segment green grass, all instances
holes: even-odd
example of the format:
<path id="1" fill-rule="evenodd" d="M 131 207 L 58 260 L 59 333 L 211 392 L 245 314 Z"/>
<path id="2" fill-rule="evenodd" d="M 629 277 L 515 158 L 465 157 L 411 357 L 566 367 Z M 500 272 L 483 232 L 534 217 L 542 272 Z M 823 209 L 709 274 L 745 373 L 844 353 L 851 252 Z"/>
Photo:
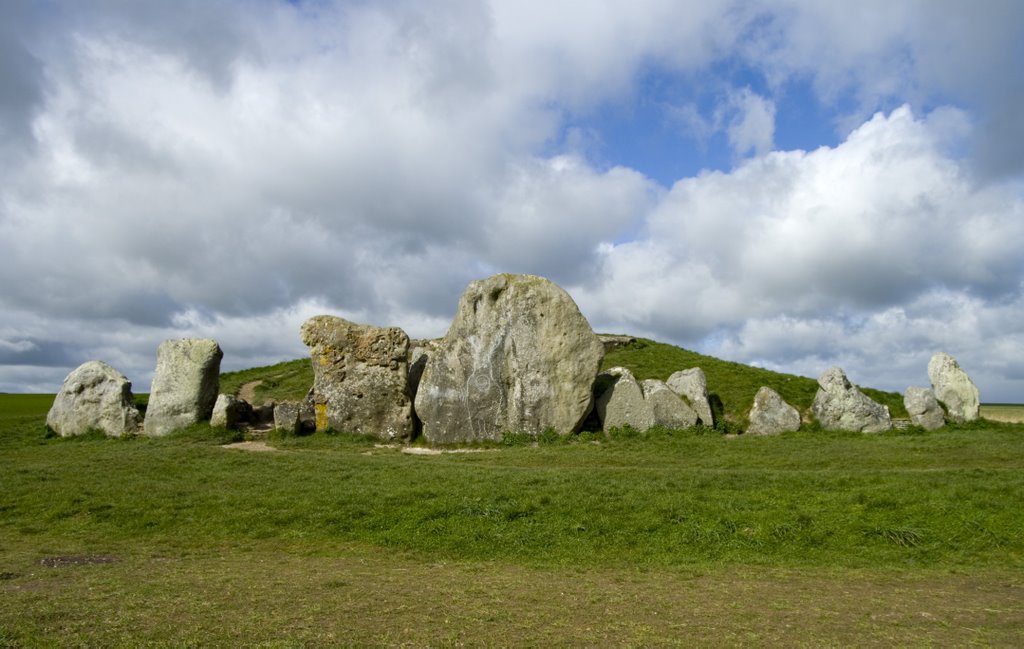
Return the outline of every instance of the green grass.
<path id="1" fill-rule="evenodd" d="M 918 429 L 872 435 L 807 430 L 773 437 L 728 437 L 704 431 L 630 431 L 478 449 L 474 452 L 414 457 L 364 438 L 320 433 L 276 440 L 274 452 L 256 454 L 222 448 L 233 436 L 201 424 L 164 438 L 49 437 L 43 422 L 53 396 L 0 394 L 0 646 L 137 645 L 269 646 L 506 644 L 511 645 L 623 644 L 882 645 L 974 644 L 1016 646 L 1024 639 L 1024 425 L 979 422 L 926 433 Z"/>
<path id="2" fill-rule="evenodd" d="M 313 382 L 313 373 L 310 360 L 306 358 L 283 362 L 270 366 L 255 368 L 239 371 L 222 373 L 220 377 L 220 393 L 237 395 L 244 384 L 257 381 L 261 381 L 255 390 L 253 405 L 261 405 L 267 401 L 301 400 L 305 397 Z"/>
<path id="3" fill-rule="evenodd" d="M 713 402 L 718 401 L 727 421 L 744 429 L 748 423 L 747 416 L 757 392 L 762 385 L 773 388 L 789 403 L 806 415 L 809 411 L 818 387 L 816 379 L 781 373 L 714 358 L 674 346 L 645 339 L 639 339 L 634 343 L 610 352 L 605 356 L 603 368 L 621 366 L 631 370 L 638 380 L 651 379 L 666 380 L 673 372 L 699 366 L 706 376 L 709 394 Z M 888 406 L 892 417 L 903 418 L 908 416 L 900 394 L 861 387 L 862 392 L 882 404 Z"/>

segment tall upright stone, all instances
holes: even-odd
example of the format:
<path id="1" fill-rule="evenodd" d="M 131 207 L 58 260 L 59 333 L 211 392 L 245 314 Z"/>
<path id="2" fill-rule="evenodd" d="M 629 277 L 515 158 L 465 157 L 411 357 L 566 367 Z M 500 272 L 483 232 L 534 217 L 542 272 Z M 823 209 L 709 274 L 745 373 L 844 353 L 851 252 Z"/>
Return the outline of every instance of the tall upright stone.
<path id="1" fill-rule="evenodd" d="M 564 435 L 578 430 L 592 406 L 592 389 L 605 349 L 570 296 L 551 281 L 537 276 L 502 274 L 471 283 L 461 297 L 453 323 L 436 352 L 429 356 L 415 399 L 416 412 L 422 422 L 424 439 L 433 444 L 501 439 L 506 432 L 536 434 L 550 428 Z"/>
<path id="2" fill-rule="evenodd" d="M 62 436 L 73 436 L 100 429 L 108 436 L 119 436 L 126 433 L 134 433 L 138 427 L 140 416 L 134 404 L 134 398 L 129 380 L 116 369 L 101 361 L 87 361 L 71 372 L 65 379 L 47 416 L 46 423 L 50 429 Z"/>
<path id="3" fill-rule="evenodd" d="M 387 440 L 408 440 L 414 431 L 412 405 L 409 387 L 409 337 L 398 327 L 384 328 L 354 323 L 335 316 L 322 315 L 310 318 L 302 326 L 300 332 L 302 340 L 310 349 L 314 374 L 312 397 L 317 431 L 330 428 L 340 432 L 363 434 Z"/>
<path id="4" fill-rule="evenodd" d="M 893 426 L 888 408 L 872 400 L 857 389 L 847 378 L 842 369 L 834 367 L 826 370 L 818 380 L 819 387 L 812 405 L 812 412 L 824 428 L 831 430 L 843 430 L 857 432 L 880 432 L 890 430 Z"/>
<path id="5" fill-rule="evenodd" d="M 668 387 L 685 399 L 687 403 L 697 414 L 700 421 L 704 426 L 713 427 L 714 423 L 708 395 L 706 378 L 701 368 L 697 367 L 674 372 L 667 381 Z"/>
<path id="6" fill-rule="evenodd" d="M 945 406 L 949 419 L 955 422 L 967 422 L 976 420 L 979 416 L 980 406 L 980 393 L 974 383 L 953 357 L 943 352 L 937 352 L 931 359 L 928 365 L 928 373 L 936 398 Z"/>
<path id="7" fill-rule="evenodd" d="M 161 436 L 196 423 L 209 420 L 219 391 L 219 370 L 223 353 L 216 341 L 209 339 L 166 340 L 158 347 L 157 362 L 144 422 L 144 433 L 150 436 Z"/>

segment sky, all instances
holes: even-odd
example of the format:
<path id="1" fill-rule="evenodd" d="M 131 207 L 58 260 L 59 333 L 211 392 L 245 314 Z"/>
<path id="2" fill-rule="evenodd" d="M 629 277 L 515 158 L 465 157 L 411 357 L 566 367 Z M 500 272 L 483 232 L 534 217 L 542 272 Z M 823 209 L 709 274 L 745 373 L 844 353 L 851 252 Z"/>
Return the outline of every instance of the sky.
<path id="1" fill-rule="evenodd" d="M 7 0 L 0 3 L 0 392 L 56 392 L 68 372 L 89 359 L 102 359 L 126 374 L 138 392 L 149 391 L 158 343 L 169 338 L 212 337 L 223 347 L 225 372 L 307 355 L 297 330 L 309 316 L 325 313 L 368 324 L 403 327 L 413 339 L 444 335 L 467 283 L 500 272 L 541 274 L 568 290 L 596 331 L 648 337 L 719 357 L 811 377 L 839 365 L 856 384 L 898 391 L 928 383 L 927 360 L 938 350 L 953 354 L 978 385 L 984 402 L 1024 402 L 1024 3 L 1014 0 L 757 1 L 309 0 Z"/>

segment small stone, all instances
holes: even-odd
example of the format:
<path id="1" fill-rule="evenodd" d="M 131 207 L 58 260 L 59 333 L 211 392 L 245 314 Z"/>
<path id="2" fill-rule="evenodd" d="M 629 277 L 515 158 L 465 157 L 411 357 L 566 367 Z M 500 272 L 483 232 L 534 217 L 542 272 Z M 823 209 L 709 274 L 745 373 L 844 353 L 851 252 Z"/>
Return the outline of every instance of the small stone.
<path id="1" fill-rule="evenodd" d="M 654 425 L 672 429 L 687 429 L 696 426 L 699 420 L 698 413 L 686 403 L 682 397 L 674 391 L 663 381 L 651 379 L 646 379 L 641 383 L 644 399 L 651 411 Z"/>
<path id="2" fill-rule="evenodd" d="M 913 424 L 929 430 L 933 430 L 942 427 L 945 423 L 944 413 L 932 390 L 924 387 L 911 386 L 907 388 L 904 397 L 904 403 Z"/>
<path id="3" fill-rule="evenodd" d="M 714 427 L 713 416 L 709 401 L 706 378 L 701 368 L 697 367 L 676 372 L 671 375 L 667 382 L 668 387 L 684 398 L 692 409 L 697 413 L 700 423 L 708 427 Z"/>
<path id="4" fill-rule="evenodd" d="M 223 427 L 229 429 L 237 429 L 240 424 L 251 420 L 253 412 L 252 405 L 234 395 L 224 394 L 219 394 L 213 408 L 210 421 L 211 427 Z"/>
<path id="5" fill-rule="evenodd" d="M 774 390 L 766 386 L 762 386 L 755 396 L 754 402 L 748 416 L 750 424 L 746 430 L 746 434 L 759 435 L 772 435 L 799 430 L 801 420 L 799 412 L 796 408 L 789 404 Z"/>
<path id="6" fill-rule="evenodd" d="M 274 428 L 286 435 L 298 435 L 301 431 L 301 417 L 302 403 L 295 401 L 283 401 L 276 404 L 274 408 Z"/>
<path id="7" fill-rule="evenodd" d="M 629 370 L 622 367 L 615 367 L 601 372 L 595 382 L 596 403 L 595 408 L 605 431 L 628 426 L 638 431 L 645 431 L 654 425 L 654 412 L 645 399 L 642 387 Z"/>

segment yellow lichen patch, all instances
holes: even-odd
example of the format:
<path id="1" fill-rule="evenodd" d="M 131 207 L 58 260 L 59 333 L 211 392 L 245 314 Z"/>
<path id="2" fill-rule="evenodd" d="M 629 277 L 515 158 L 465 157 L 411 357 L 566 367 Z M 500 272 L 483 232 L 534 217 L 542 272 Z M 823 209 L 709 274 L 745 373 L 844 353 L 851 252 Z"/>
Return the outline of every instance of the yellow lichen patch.
<path id="1" fill-rule="evenodd" d="M 315 403 L 315 426 L 318 431 L 326 430 L 328 426 L 327 405 L 323 403 Z"/>

